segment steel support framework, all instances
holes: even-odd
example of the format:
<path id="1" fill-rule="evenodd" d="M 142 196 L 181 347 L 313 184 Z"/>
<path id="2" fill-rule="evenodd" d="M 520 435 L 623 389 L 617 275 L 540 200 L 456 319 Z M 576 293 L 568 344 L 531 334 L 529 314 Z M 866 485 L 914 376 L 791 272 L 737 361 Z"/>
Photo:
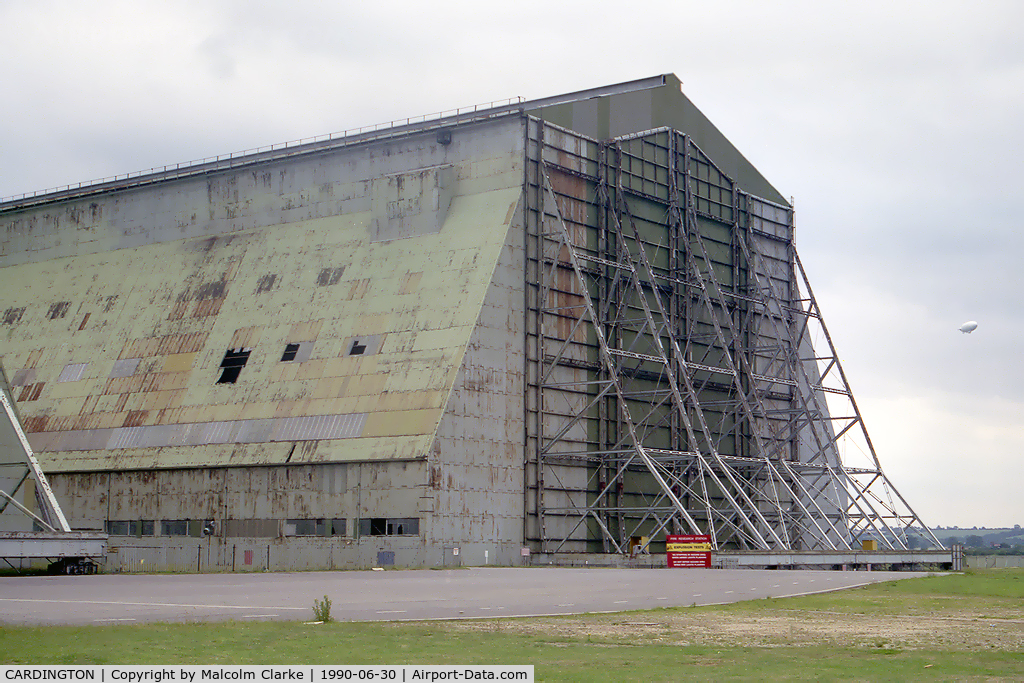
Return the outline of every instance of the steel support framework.
<path id="1" fill-rule="evenodd" d="M 31 448 L 21 423 L 5 372 L 0 365 L 0 447 L 0 514 L 15 512 L 30 518 L 41 529 L 51 532 L 69 532 L 70 528 L 66 519 Z M 34 494 L 38 515 L 17 500 L 17 495 L 27 483 L 34 484 Z"/>
<path id="2" fill-rule="evenodd" d="M 831 551 L 857 549 L 868 538 L 891 550 L 908 550 L 910 536 L 924 534 L 924 545 L 942 547 L 883 472 L 793 242 L 792 209 L 745 193 L 684 133 L 661 129 L 601 142 L 529 117 L 527 131 L 528 441 L 527 536 L 538 552 L 641 552 L 668 533 L 709 534 L 716 549 Z"/>

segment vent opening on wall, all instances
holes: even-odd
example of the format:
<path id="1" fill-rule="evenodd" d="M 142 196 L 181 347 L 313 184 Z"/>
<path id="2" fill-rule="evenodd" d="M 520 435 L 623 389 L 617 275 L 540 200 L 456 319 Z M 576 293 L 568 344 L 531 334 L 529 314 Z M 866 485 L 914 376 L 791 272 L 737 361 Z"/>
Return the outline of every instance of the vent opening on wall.
<path id="1" fill-rule="evenodd" d="M 227 383 L 232 384 L 236 383 L 240 374 L 241 370 L 246 364 L 253 349 L 241 348 L 236 349 L 229 349 L 221 363 L 222 373 L 217 383 Z"/>

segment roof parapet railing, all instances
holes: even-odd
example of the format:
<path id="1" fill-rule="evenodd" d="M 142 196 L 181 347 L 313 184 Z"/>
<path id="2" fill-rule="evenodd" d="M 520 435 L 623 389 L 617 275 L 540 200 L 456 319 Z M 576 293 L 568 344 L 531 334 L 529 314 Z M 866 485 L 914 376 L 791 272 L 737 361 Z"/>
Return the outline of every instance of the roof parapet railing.
<path id="1" fill-rule="evenodd" d="M 407 126 L 477 113 L 493 109 L 511 108 L 527 101 L 520 96 L 457 108 L 324 134 L 249 149 L 180 163 L 154 167 L 147 169 L 40 190 L 0 197 L 0 205 L 56 194 L 91 188 L 150 175 L 190 169 L 219 162 L 323 142 L 328 142 L 392 129 L 402 126 Z"/>

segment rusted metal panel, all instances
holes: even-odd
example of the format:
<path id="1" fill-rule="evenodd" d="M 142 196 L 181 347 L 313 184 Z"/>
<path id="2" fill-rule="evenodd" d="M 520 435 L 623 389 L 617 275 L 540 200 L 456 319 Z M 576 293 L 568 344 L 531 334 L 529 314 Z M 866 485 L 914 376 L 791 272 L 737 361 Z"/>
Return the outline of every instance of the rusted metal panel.
<path id="1" fill-rule="evenodd" d="M 459 547 L 466 564 L 483 564 L 485 551 L 489 562 L 511 563 L 518 556 L 523 533 L 524 367 L 524 252 L 521 238 L 522 212 L 517 210 L 506 216 L 510 230 L 471 336 L 428 462 L 430 467 L 429 486 L 422 494 L 421 509 L 431 520 L 426 532 L 433 548 L 441 548 L 441 563 L 452 562 L 451 548 Z"/>
<path id="2" fill-rule="evenodd" d="M 109 429 L 73 430 L 58 432 L 39 432 L 31 434 L 30 441 L 41 451 L 70 451 L 158 448 L 174 446 L 202 446 L 214 444 L 279 442 L 286 441 L 309 441 L 356 438 L 361 436 L 368 414 L 356 414 L 303 416 L 286 418 L 222 421 L 203 423 L 171 424 L 136 426 Z"/>

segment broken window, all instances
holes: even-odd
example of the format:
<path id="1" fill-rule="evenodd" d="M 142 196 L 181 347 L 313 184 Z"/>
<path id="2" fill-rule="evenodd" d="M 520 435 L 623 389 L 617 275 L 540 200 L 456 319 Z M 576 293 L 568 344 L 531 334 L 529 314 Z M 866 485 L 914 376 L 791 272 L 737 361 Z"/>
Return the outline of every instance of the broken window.
<path id="1" fill-rule="evenodd" d="M 419 535 L 419 518 L 367 518 L 359 520 L 359 536 L 366 536 Z"/>
<path id="2" fill-rule="evenodd" d="M 419 518 L 400 518 L 389 520 L 389 535 L 419 535 Z"/>
<path id="3" fill-rule="evenodd" d="M 303 362 L 309 360 L 312 350 L 313 342 L 297 342 L 293 343 L 287 343 L 281 358 L 281 362 Z"/>
<path id="4" fill-rule="evenodd" d="M 220 365 L 223 371 L 217 383 L 228 383 L 233 384 L 237 382 L 241 370 L 246 364 L 253 349 L 237 348 L 239 349 L 229 349 L 226 353 Z"/>
<path id="5" fill-rule="evenodd" d="M 373 355 L 379 353 L 386 335 L 381 334 L 375 335 L 365 335 L 357 337 L 352 337 L 346 340 L 345 345 L 345 356 L 352 356 Z"/>

